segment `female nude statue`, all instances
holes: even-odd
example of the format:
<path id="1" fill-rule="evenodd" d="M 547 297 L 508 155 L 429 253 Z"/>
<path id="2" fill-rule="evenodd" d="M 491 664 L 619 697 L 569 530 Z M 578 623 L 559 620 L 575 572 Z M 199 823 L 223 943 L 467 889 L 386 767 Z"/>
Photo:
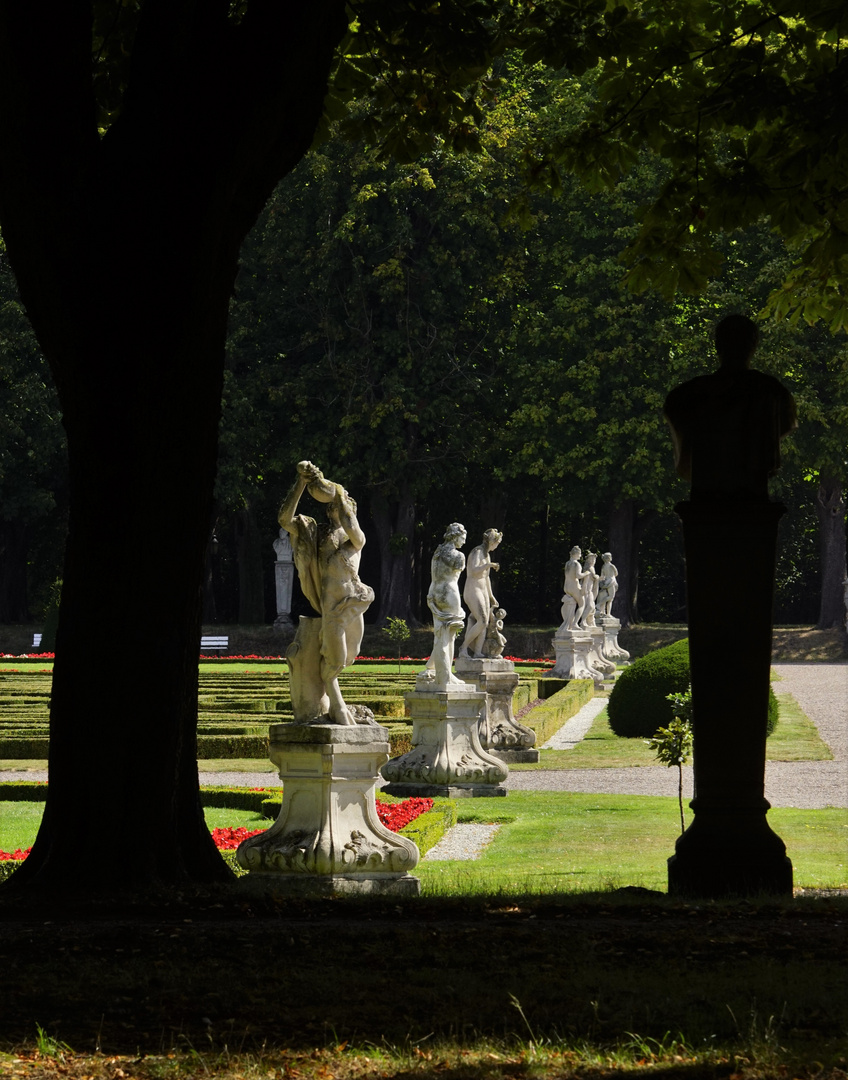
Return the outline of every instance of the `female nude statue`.
<path id="1" fill-rule="evenodd" d="M 459 577 L 465 567 L 465 558 L 459 549 L 466 543 L 467 535 L 464 526 L 459 523 L 451 523 L 445 532 L 443 542 L 437 547 L 431 562 L 431 583 L 428 593 L 427 601 L 434 619 L 434 647 L 422 674 L 432 678 L 438 688 L 461 682 L 452 672 L 456 636 L 464 624 L 464 612 L 461 605 L 458 584 Z"/>
<path id="2" fill-rule="evenodd" d="M 469 619 L 464 641 L 459 654 L 461 657 L 480 656 L 484 655 L 484 644 L 492 610 L 498 606 L 493 593 L 490 580 L 490 569 L 499 570 L 499 563 L 491 562 L 490 553 L 498 547 L 502 540 L 502 533 L 494 529 L 487 529 L 483 536 L 483 542 L 470 551 L 467 564 L 467 575 L 463 594 L 463 598 L 469 609 Z"/>
<path id="3" fill-rule="evenodd" d="M 618 588 L 617 578 L 618 574 L 617 568 L 612 563 L 612 554 L 608 552 L 602 555 L 603 563 L 600 572 L 600 576 L 596 607 L 597 614 L 604 616 L 611 616 L 611 607 Z"/>
<path id="4" fill-rule="evenodd" d="M 356 518 L 356 504 L 341 485 L 326 480 L 319 469 L 308 460 L 297 465 L 297 479 L 287 495 L 278 515 L 279 524 L 289 533 L 295 563 L 303 592 L 316 612 L 321 615 L 318 643 L 320 654 L 320 681 L 329 703 L 327 711 L 331 723 L 346 725 L 371 721 L 357 714 L 344 702 L 338 684 L 338 674 L 354 661 L 361 643 L 364 627 L 364 613 L 374 599 L 374 591 L 359 579 L 358 570 L 365 537 Z M 296 513 L 301 496 L 306 489 L 317 501 L 327 504 L 327 523 L 319 525 L 310 517 Z"/>

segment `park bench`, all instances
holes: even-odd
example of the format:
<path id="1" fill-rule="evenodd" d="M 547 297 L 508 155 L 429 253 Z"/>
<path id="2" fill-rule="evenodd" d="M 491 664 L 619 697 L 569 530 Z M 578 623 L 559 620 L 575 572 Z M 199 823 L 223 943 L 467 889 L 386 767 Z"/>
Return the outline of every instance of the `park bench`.
<path id="1" fill-rule="evenodd" d="M 228 636 L 220 636 L 209 635 L 201 637 L 200 651 L 202 654 L 212 652 L 227 652 L 229 647 L 228 640 Z"/>

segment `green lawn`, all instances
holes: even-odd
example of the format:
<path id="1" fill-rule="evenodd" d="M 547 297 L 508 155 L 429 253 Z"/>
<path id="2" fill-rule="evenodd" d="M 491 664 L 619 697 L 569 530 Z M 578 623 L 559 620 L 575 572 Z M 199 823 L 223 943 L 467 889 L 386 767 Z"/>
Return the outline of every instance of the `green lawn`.
<path id="1" fill-rule="evenodd" d="M 551 769 L 615 768 L 657 765 L 656 757 L 643 738 L 623 738 L 614 734 L 609 725 L 607 710 L 603 709 L 598 715 L 583 740 L 571 750 L 542 750 L 540 763 L 534 764 L 512 765 L 510 769 L 519 771 Z M 801 710 L 793 698 L 787 694 L 777 694 L 780 707 L 780 720 L 774 733 L 767 741 L 767 760 L 779 761 L 832 760 L 832 753 L 819 736 L 816 726 Z"/>
<path id="2" fill-rule="evenodd" d="M 666 891 L 666 860 L 673 852 L 678 830 L 677 802 L 675 798 L 552 792 L 510 792 L 506 799 L 477 799 L 459 803 L 459 821 L 501 822 L 501 828 L 478 860 L 443 862 L 424 860 L 416 871 L 425 894 L 458 893 L 555 893 L 604 889 L 632 885 Z M 810 888 L 848 887 L 848 813 L 845 809 L 801 810 L 772 808 L 767 819 L 785 842 L 794 867 L 796 886 Z M 12 851 L 33 844 L 44 803 L 0 803 L 0 850 Z M 269 822 L 255 813 L 209 807 L 205 816 L 210 828 L 230 826 L 267 827 Z"/>

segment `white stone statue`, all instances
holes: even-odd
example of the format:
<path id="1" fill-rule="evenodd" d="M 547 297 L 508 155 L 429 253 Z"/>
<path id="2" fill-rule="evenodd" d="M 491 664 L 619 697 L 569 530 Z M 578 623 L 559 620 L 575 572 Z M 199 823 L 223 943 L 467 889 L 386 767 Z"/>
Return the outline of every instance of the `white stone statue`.
<path id="1" fill-rule="evenodd" d="M 434 688 L 446 688 L 453 684 L 466 685 L 453 674 L 452 669 L 456 639 L 464 624 L 465 613 L 461 605 L 458 584 L 459 577 L 465 567 L 465 558 L 459 549 L 466 543 L 467 535 L 465 527 L 459 523 L 451 523 L 445 532 L 443 542 L 437 548 L 431 560 L 431 583 L 428 593 L 427 602 L 434 619 L 434 645 L 433 650 L 421 675 L 433 680 Z"/>
<path id="2" fill-rule="evenodd" d="M 503 655 L 503 649 L 508 641 L 502 633 L 505 618 L 507 613 L 504 608 L 496 607 L 490 613 L 485 642 L 483 648 L 483 657 L 490 659 L 500 659 Z"/>
<path id="3" fill-rule="evenodd" d="M 612 562 L 612 554 L 608 552 L 602 555 L 602 566 L 600 570 L 598 590 L 596 604 L 596 614 L 602 616 L 612 616 L 612 604 L 618 589 L 618 570 Z"/>
<path id="4" fill-rule="evenodd" d="M 364 629 L 364 613 L 373 601 L 374 591 L 359 580 L 358 571 L 365 538 L 356 516 L 356 503 L 341 485 L 325 480 L 320 470 L 309 461 L 301 461 L 297 467 L 297 479 L 286 497 L 278 516 L 279 523 L 289 534 L 296 568 L 304 595 L 321 618 L 318 639 L 320 654 L 320 682 L 329 704 L 327 715 L 307 718 L 343 725 L 372 722 L 374 717 L 344 703 L 338 684 L 338 674 L 354 661 L 360 646 Z M 306 489 L 317 501 L 327 504 L 327 523 L 320 526 L 310 517 L 296 513 L 301 496 Z"/>
<path id="5" fill-rule="evenodd" d="M 561 612 L 563 623 L 561 629 L 570 630 L 576 629 L 583 614 L 585 599 L 583 592 L 583 581 L 586 575 L 583 571 L 581 563 L 582 552 L 580 546 L 576 546 L 571 549 L 569 561 L 565 564 L 564 582 Z"/>
<path id="6" fill-rule="evenodd" d="M 596 596 L 598 595 L 599 581 L 599 574 L 595 571 L 596 554 L 588 552 L 585 560 L 582 581 L 583 612 L 580 618 L 580 628 L 587 629 L 595 627 Z"/>
<path id="7" fill-rule="evenodd" d="M 463 593 L 463 598 L 469 610 L 469 618 L 465 636 L 459 655 L 465 657 L 484 655 L 486 638 L 492 612 L 498 605 L 491 586 L 490 570 L 499 570 L 500 564 L 492 561 L 490 555 L 501 543 L 504 534 L 494 529 L 487 529 L 483 535 L 483 542 L 471 550 L 468 558 L 466 570 L 466 581 Z"/>

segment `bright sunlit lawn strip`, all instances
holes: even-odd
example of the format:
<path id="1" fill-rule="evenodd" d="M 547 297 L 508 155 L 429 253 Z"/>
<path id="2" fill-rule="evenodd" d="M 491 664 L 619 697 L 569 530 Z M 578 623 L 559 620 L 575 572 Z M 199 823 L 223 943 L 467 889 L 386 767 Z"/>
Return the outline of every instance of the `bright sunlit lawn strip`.
<path id="1" fill-rule="evenodd" d="M 666 861 L 673 852 L 678 833 L 677 802 L 675 798 L 544 792 L 511 792 L 506 799 L 459 802 L 460 821 L 503 822 L 500 829 L 478 860 L 450 862 L 422 860 L 415 872 L 421 879 L 423 893 L 552 893 L 594 890 L 634 885 L 666 891 Z M 769 811 L 768 821 L 785 842 L 794 868 L 795 886 L 809 888 L 848 888 L 848 813 L 845 809 L 803 810 L 780 808 Z M 32 845 L 43 810 L 44 803 L 0 803 L 0 850 L 12 852 Z M 252 812 L 207 807 L 205 814 L 209 829 L 242 826 L 252 829 L 268 828 L 271 822 Z"/>
<path id="2" fill-rule="evenodd" d="M 530 771 L 548 769 L 618 768 L 657 765 L 656 757 L 643 738 L 623 738 L 614 734 L 609 725 L 606 707 L 598 715 L 583 740 L 571 750 L 543 750 L 539 764 L 510 765 L 511 770 Z M 815 725 L 801 710 L 793 698 L 786 694 L 777 694 L 780 705 L 780 719 L 776 729 L 766 744 L 766 759 L 778 761 L 832 760 L 832 754 L 820 737 Z"/>

